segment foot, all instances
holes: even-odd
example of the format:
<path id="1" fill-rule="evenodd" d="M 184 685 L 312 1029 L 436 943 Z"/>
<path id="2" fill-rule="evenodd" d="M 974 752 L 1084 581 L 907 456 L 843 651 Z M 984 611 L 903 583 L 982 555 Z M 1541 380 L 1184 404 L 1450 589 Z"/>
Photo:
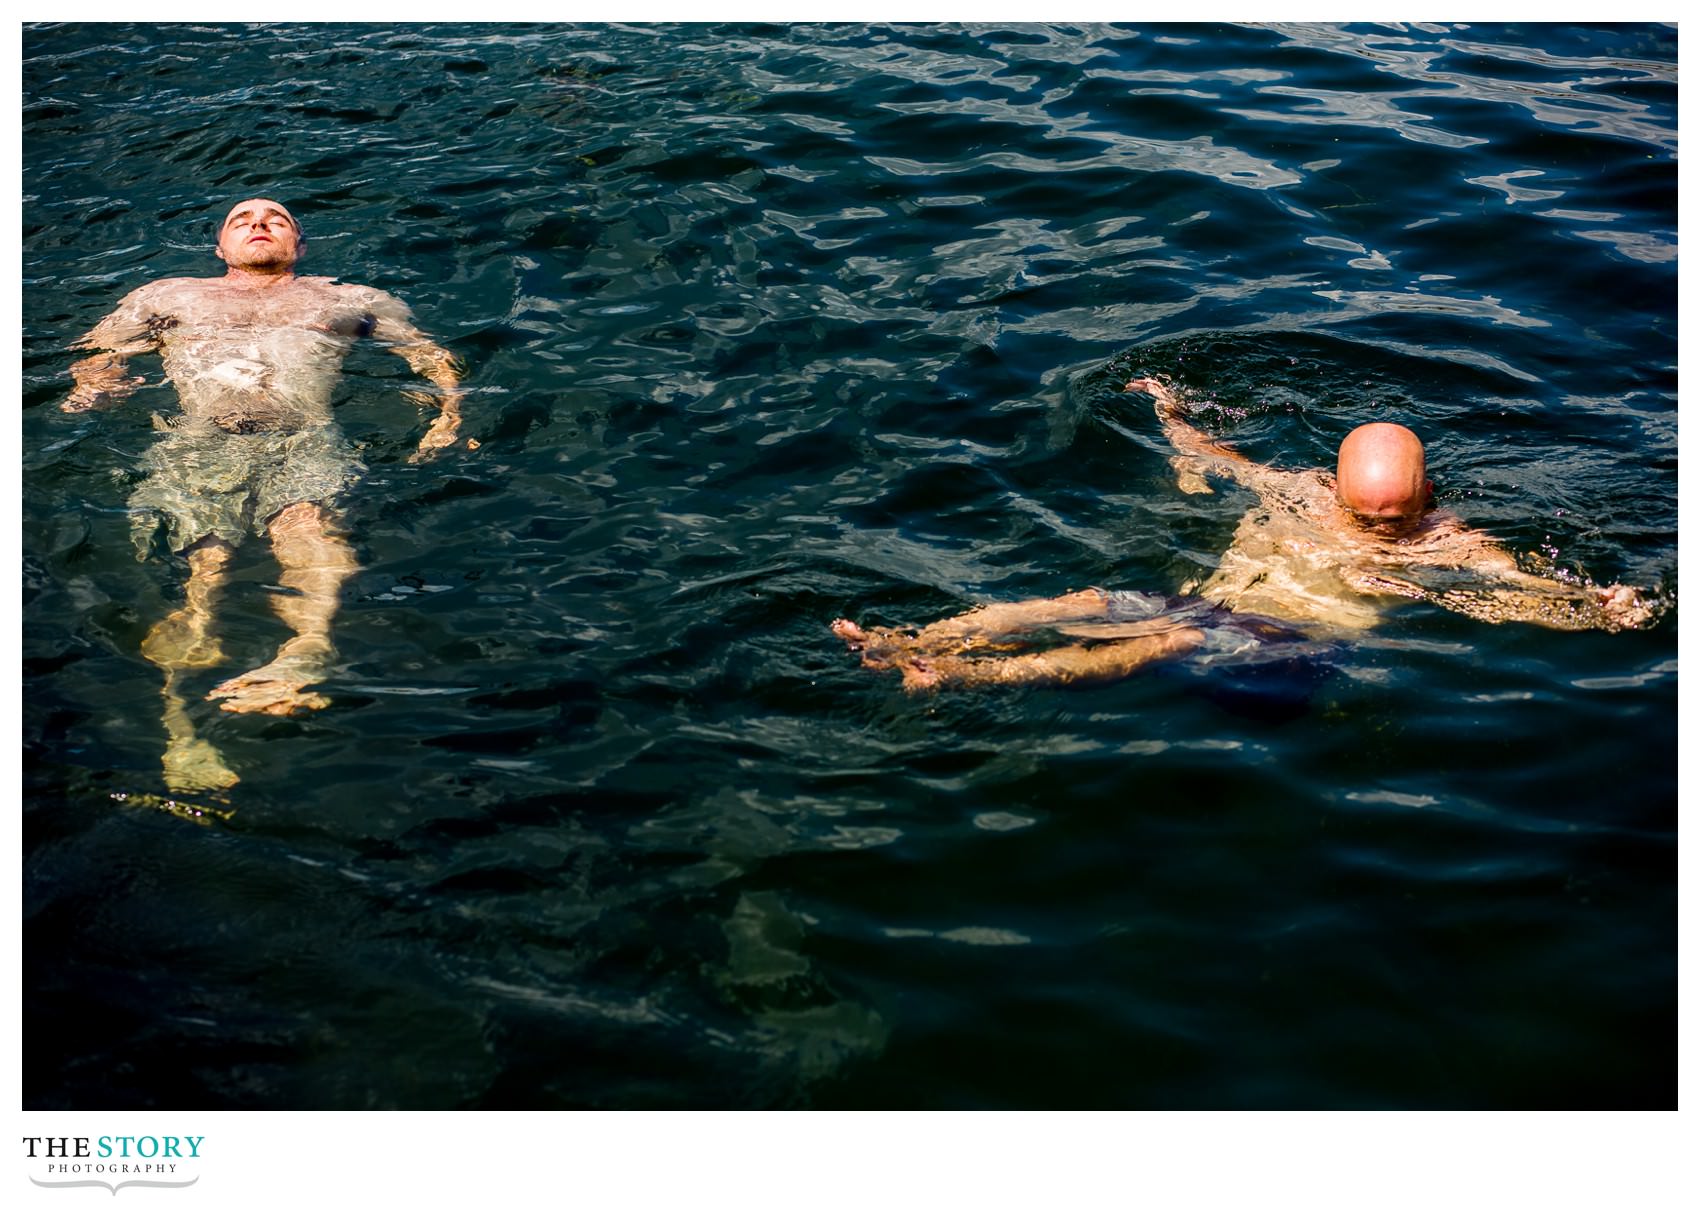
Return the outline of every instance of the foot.
<path id="1" fill-rule="evenodd" d="M 328 653 L 318 649 L 307 653 L 291 653 L 287 644 L 275 660 L 266 665 L 229 679 L 215 687 L 206 695 L 209 700 L 225 700 L 221 705 L 225 711 L 289 716 L 301 711 L 323 709 L 332 701 L 322 694 L 308 692 L 306 688 L 322 680 Z"/>
<path id="2" fill-rule="evenodd" d="M 845 618 L 837 618 L 829 625 L 833 632 L 848 643 L 852 651 L 859 651 L 868 643 L 870 638 L 867 632 L 852 621 Z"/>
<path id="3" fill-rule="evenodd" d="M 901 665 L 913 656 L 914 638 L 894 629 L 883 628 L 865 629 L 847 619 L 839 618 L 830 625 L 833 632 L 846 641 L 851 651 L 862 653 L 862 664 L 869 669 L 882 670 Z"/>
<path id="4" fill-rule="evenodd" d="M 848 643 L 852 651 L 861 651 L 863 666 L 876 670 L 898 669 L 902 675 L 904 689 L 911 694 L 935 690 L 941 681 L 932 659 L 915 648 L 911 638 L 879 627 L 869 631 L 847 619 L 839 618 L 830 625 L 833 632 Z"/>
<path id="5" fill-rule="evenodd" d="M 162 757 L 166 785 L 174 793 L 182 793 L 223 790 L 237 783 L 240 778 L 225 765 L 221 754 L 206 740 L 190 739 L 182 742 L 173 742 Z"/>
<path id="6" fill-rule="evenodd" d="M 223 662 L 224 654 L 217 638 L 209 634 L 210 618 L 202 612 L 184 608 L 173 612 L 154 625 L 142 642 L 141 651 L 148 660 L 163 667 L 181 669 L 208 668 Z"/>

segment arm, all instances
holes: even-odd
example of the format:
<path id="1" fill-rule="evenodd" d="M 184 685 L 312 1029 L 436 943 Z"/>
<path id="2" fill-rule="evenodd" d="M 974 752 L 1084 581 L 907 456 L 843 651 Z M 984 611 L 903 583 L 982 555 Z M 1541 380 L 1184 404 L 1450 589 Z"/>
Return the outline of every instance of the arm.
<path id="1" fill-rule="evenodd" d="M 1652 606 L 1635 590 L 1624 585 L 1565 587 L 1563 592 L 1496 589 L 1481 591 L 1457 590 L 1442 593 L 1436 600 L 1448 609 L 1488 622 L 1527 622 L 1558 630 L 1601 630 L 1613 632 L 1645 626 L 1655 618 Z"/>
<path id="2" fill-rule="evenodd" d="M 419 462 L 435 450 L 453 445 L 457 439 L 461 416 L 460 364 L 453 354 L 435 343 L 413 324 L 409 309 L 401 301 L 381 292 L 375 292 L 378 296 L 372 307 L 373 319 L 372 336 L 390 346 L 391 352 L 402 358 L 414 372 L 434 385 L 436 392 L 418 391 L 406 393 L 420 407 L 435 403 L 439 410 L 410 461 Z M 476 443 L 469 440 L 468 448 L 476 448 Z"/>
<path id="3" fill-rule="evenodd" d="M 1602 630 L 1613 632 L 1649 625 L 1655 618 L 1655 603 L 1639 590 L 1621 585 L 1602 586 L 1547 577 L 1524 571 L 1508 552 L 1481 532 L 1460 528 L 1441 549 L 1451 557 L 1436 559 L 1433 565 L 1457 572 L 1454 584 L 1433 588 L 1385 574 L 1361 571 L 1347 577 L 1359 592 L 1393 594 L 1427 602 L 1481 621 L 1492 622 L 1524 622 L 1559 630 Z"/>
<path id="4" fill-rule="evenodd" d="M 1585 581 L 1559 579 L 1525 571 L 1505 549 L 1478 531 L 1470 534 L 1476 541 L 1469 566 L 1493 583 L 1484 586 L 1453 589 L 1442 594 L 1439 605 L 1487 621 L 1522 621 L 1561 630 L 1602 630 L 1613 632 L 1650 625 L 1656 618 L 1655 603 L 1641 590 L 1619 584 L 1601 586 Z"/>
<path id="5" fill-rule="evenodd" d="M 1499 577 L 1500 583 L 1457 587 L 1429 593 L 1429 600 L 1447 609 L 1487 622 L 1525 622 L 1559 630 L 1601 630 L 1612 632 L 1648 626 L 1655 618 L 1654 604 L 1641 591 L 1622 585 L 1569 584 L 1514 570 Z"/>
<path id="6" fill-rule="evenodd" d="M 67 412 L 79 412 L 116 406 L 147 380 L 125 373 L 129 357 L 154 351 L 159 346 L 154 326 L 153 289 L 152 285 L 139 288 L 126 296 L 112 312 L 72 345 L 73 349 L 102 351 L 73 364 L 69 369 L 74 382 L 74 387 L 60 408 Z"/>
<path id="7" fill-rule="evenodd" d="M 1131 379 L 1123 390 L 1145 392 L 1153 397 L 1156 412 L 1166 438 L 1178 453 L 1170 459 L 1182 491 L 1190 493 L 1208 493 L 1212 491 L 1204 479 L 1207 474 L 1225 476 L 1261 494 L 1273 478 L 1282 474 L 1257 463 L 1199 430 L 1188 421 L 1186 407 L 1169 387 L 1156 379 L 1147 377 Z"/>

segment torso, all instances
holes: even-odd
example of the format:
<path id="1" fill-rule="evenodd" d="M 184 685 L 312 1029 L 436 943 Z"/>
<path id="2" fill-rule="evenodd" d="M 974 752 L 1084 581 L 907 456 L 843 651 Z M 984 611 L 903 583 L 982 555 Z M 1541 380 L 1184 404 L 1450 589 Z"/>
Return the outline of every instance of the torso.
<path id="1" fill-rule="evenodd" d="M 148 325 L 158 343 L 165 373 L 177 389 L 184 415 L 180 425 L 189 428 L 216 427 L 236 432 L 301 428 L 331 422 L 331 394 L 342 362 L 355 340 L 373 331 L 374 309 L 392 298 L 371 288 L 344 285 L 327 278 L 297 278 L 261 289 L 233 286 L 221 279 L 166 279 L 153 284 L 147 297 Z"/>
<path id="2" fill-rule="evenodd" d="M 1454 514 L 1432 510 L 1408 533 L 1390 537 L 1366 531 L 1354 523 L 1336 500 L 1332 477 L 1314 472 L 1282 473 L 1254 508 L 1243 517 L 1232 543 L 1215 572 L 1200 585 L 1185 587 L 1230 609 L 1348 631 L 1360 631 L 1375 626 L 1400 594 L 1399 583 L 1413 584 L 1413 575 L 1467 567 L 1494 549 L 1486 536 L 1465 526 Z"/>

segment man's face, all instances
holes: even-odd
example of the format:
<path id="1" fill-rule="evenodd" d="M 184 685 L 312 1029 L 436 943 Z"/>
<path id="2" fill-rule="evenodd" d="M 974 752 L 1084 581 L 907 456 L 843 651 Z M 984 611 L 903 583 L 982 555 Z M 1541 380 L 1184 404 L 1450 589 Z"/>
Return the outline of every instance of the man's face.
<path id="1" fill-rule="evenodd" d="M 285 207 L 268 199 L 251 199 L 237 204 L 228 214 L 220 230 L 217 248 L 218 255 L 231 267 L 266 272 L 282 272 L 291 268 L 300 257 L 303 243 L 298 226 Z"/>

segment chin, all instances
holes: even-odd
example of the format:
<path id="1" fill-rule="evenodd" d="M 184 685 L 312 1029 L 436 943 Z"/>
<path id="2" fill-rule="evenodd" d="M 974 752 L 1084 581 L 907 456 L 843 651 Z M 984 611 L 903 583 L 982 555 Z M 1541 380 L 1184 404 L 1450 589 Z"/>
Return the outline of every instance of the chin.
<path id="1" fill-rule="evenodd" d="M 244 255 L 228 262 L 237 268 L 248 269 L 286 269 L 293 265 L 294 258 L 267 250 L 256 255 Z"/>

